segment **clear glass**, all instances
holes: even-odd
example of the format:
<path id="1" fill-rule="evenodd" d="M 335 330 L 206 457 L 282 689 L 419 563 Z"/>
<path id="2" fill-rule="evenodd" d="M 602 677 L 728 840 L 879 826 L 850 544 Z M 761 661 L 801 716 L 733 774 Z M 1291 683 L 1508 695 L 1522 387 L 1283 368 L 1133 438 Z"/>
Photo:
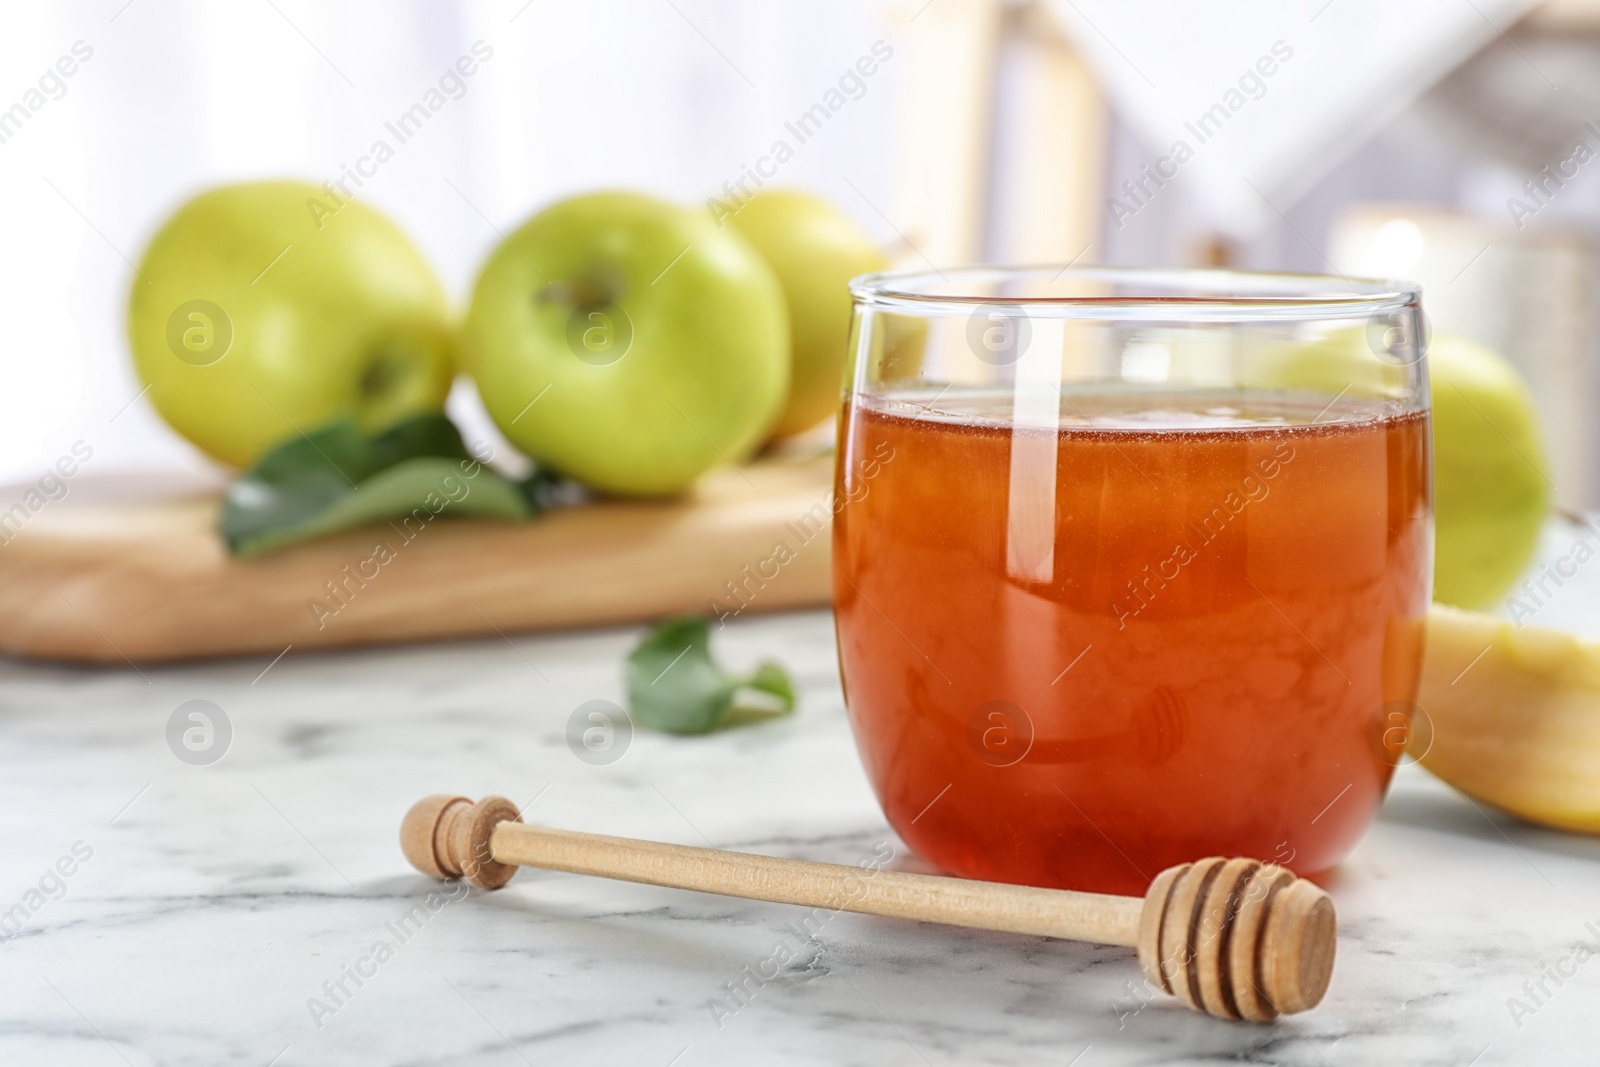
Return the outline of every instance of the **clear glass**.
<path id="1" fill-rule="evenodd" d="M 965 877 L 1136 894 L 1164 867 L 1208 855 L 1253 856 L 1311 875 L 1336 865 L 1370 823 L 1401 753 L 1418 682 L 1432 567 L 1430 431 L 1420 292 L 1403 283 L 1238 272 L 1036 267 L 870 275 L 854 280 L 855 311 L 836 476 L 834 594 L 842 677 L 856 744 L 889 823 L 927 861 Z"/>

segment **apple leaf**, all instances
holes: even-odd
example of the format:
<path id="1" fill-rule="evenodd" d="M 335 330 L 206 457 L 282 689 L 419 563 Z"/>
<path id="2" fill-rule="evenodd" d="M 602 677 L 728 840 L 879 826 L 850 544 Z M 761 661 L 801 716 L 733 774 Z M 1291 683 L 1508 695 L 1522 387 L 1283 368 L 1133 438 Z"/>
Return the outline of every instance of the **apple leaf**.
<path id="1" fill-rule="evenodd" d="M 233 555 L 244 557 L 379 520 L 414 516 L 425 522 L 441 514 L 465 514 L 515 519 L 537 516 L 541 509 L 541 490 L 552 479 L 540 470 L 523 482 L 512 482 L 484 465 L 467 451 L 456 427 L 441 412 L 414 416 L 369 438 L 350 419 L 342 419 L 276 447 L 226 487 L 218 528 Z"/>
<path id="2" fill-rule="evenodd" d="M 732 722 L 764 719 L 791 712 L 796 705 L 796 692 L 787 671 L 775 662 L 764 662 L 749 676 L 725 672 L 711 657 L 708 619 L 694 616 L 670 620 L 651 630 L 626 658 L 624 673 L 632 717 L 639 725 L 675 734 L 700 734 Z"/>

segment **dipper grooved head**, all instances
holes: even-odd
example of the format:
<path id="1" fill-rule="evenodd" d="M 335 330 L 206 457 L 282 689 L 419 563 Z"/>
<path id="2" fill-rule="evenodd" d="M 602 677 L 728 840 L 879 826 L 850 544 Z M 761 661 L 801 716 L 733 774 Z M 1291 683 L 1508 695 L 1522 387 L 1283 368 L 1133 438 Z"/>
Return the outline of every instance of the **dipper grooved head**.
<path id="1" fill-rule="evenodd" d="M 1142 914 L 1138 954 L 1148 980 L 1194 1009 L 1225 1018 L 1265 1021 L 1314 1007 L 1326 993 L 1334 961 L 1337 933 L 1333 902 L 1324 890 L 1283 868 L 1253 860 L 1210 858 L 1164 870 L 1149 888 Z"/>

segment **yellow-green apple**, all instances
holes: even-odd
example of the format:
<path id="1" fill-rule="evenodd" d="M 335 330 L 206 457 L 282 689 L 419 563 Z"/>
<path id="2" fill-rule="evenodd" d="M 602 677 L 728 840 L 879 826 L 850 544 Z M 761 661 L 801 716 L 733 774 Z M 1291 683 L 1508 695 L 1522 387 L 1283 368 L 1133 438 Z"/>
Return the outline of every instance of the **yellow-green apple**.
<path id="1" fill-rule="evenodd" d="M 1548 469 L 1538 417 L 1529 391 L 1515 368 L 1499 354 L 1461 338 L 1438 333 L 1428 350 L 1433 406 L 1436 538 L 1434 598 L 1439 602 L 1470 608 L 1489 605 L 1504 595 L 1532 558 L 1549 505 Z"/>
<path id="2" fill-rule="evenodd" d="M 175 430 L 208 454 L 230 465 L 245 466 L 288 437 L 349 414 L 368 430 L 380 430 L 408 415 L 442 406 L 453 378 L 452 335 L 445 293 L 424 258 L 392 220 L 364 204 L 340 199 L 334 211 L 324 189 L 292 180 L 232 184 L 206 191 L 179 208 L 153 236 L 134 277 L 129 309 L 129 335 L 136 368 L 157 411 Z"/>
<path id="3" fill-rule="evenodd" d="M 1432 399 L 1435 537 L 1434 600 L 1468 609 L 1488 606 L 1504 595 L 1527 565 L 1535 549 L 1549 505 L 1547 463 L 1537 414 L 1530 392 L 1515 369 L 1502 355 L 1463 338 L 1439 331 L 1426 349 Z M 1379 359 L 1370 346 L 1368 330 L 1354 327 L 1331 332 L 1321 340 L 1269 353 L 1256 372 L 1257 384 L 1365 396 L 1397 395 L 1404 387 L 1405 369 Z"/>
<path id="4" fill-rule="evenodd" d="M 789 319 L 792 379 L 786 405 L 771 429 L 771 437 L 782 438 L 808 429 L 836 412 L 841 394 L 841 376 L 850 328 L 852 302 L 847 283 L 856 275 L 884 269 L 888 261 L 852 219 L 817 196 L 793 190 L 763 190 L 750 198 L 727 218 L 752 243 L 775 272 L 783 288 Z"/>
<path id="5" fill-rule="evenodd" d="M 765 438 L 786 397 L 789 380 L 787 319 L 779 281 L 750 244 L 731 227 L 718 228 L 705 213 L 634 192 L 608 192 L 580 196 L 554 204 L 524 223 L 493 253 L 477 279 L 462 335 L 464 360 L 489 413 L 509 440 L 539 462 L 605 493 L 663 497 L 683 490 L 712 465 L 743 459 Z"/>

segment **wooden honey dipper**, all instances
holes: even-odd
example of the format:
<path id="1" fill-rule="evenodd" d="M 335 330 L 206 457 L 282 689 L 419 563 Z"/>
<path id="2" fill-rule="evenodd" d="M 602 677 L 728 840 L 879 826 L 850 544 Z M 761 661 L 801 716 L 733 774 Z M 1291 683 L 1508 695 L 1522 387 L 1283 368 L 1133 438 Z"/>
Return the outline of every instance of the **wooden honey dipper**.
<path id="1" fill-rule="evenodd" d="M 767 901 L 1018 933 L 1135 947 L 1147 980 L 1192 1008 L 1221 1018 L 1266 1021 L 1316 1006 L 1325 994 L 1333 966 L 1337 933 L 1333 902 L 1324 890 L 1280 867 L 1248 859 L 1207 858 L 1161 871 L 1142 899 L 855 867 L 559 830 L 523 824 L 515 804 L 500 796 L 473 803 L 463 796 L 434 795 L 417 802 L 404 817 L 400 834 L 403 852 L 415 868 L 440 880 L 466 877 L 485 890 L 501 888 L 520 865 Z"/>

